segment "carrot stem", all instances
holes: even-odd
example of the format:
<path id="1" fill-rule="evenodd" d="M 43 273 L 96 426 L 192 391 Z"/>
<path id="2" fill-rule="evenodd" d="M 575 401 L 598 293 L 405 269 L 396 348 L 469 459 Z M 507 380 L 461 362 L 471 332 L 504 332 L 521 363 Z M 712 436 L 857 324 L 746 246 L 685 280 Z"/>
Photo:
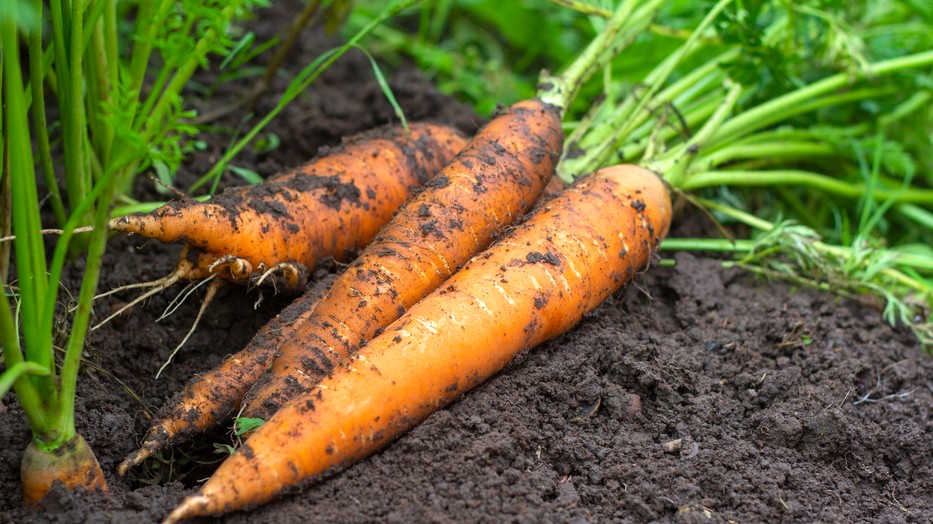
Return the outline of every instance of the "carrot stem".
<path id="1" fill-rule="evenodd" d="M 189 58 L 175 72 L 171 79 L 163 90 L 159 92 L 153 92 L 153 96 L 157 96 L 157 101 L 150 112 L 143 113 L 146 117 L 145 123 L 141 127 L 143 140 L 147 141 L 152 138 L 153 134 L 158 132 L 163 128 L 162 123 L 163 117 L 173 102 L 173 98 L 187 85 L 188 81 L 201 64 L 203 57 L 220 36 L 216 30 L 210 29 L 197 43 Z M 227 7 L 217 16 L 222 19 L 230 19 L 239 7 L 238 5 L 232 5 Z M 193 23 L 196 17 L 189 17 L 189 23 Z"/>
<path id="2" fill-rule="evenodd" d="M 33 362 L 21 361 L 8 367 L 0 376 L 0 398 L 3 398 L 17 380 L 24 375 L 28 375 L 47 376 L 49 373 L 49 369 Z"/>
<path id="3" fill-rule="evenodd" d="M 581 127 L 572 134 L 567 143 L 579 145 L 585 152 L 580 158 L 564 160 L 559 168 L 559 175 L 568 181 L 573 173 L 584 173 L 609 162 L 607 157 L 617 151 L 623 143 L 637 142 L 637 152 L 626 151 L 621 161 L 629 161 L 647 148 L 643 141 L 633 140 L 633 135 L 652 118 L 656 109 L 672 102 L 678 97 L 695 89 L 707 79 L 715 79 L 722 76 L 721 65 L 739 56 L 739 49 L 727 50 L 664 89 L 661 89 L 678 64 L 698 49 L 696 45 L 701 39 L 701 35 L 731 0 L 720 0 L 707 15 L 683 45 L 651 71 L 643 82 L 647 87 L 627 98 L 610 113 L 591 127 Z"/>
<path id="4" fill-rule="evenodd" d="M 8 331 L 8 337 L 16 339 L 12 351 L 4 347 L 4 353 L 17 353 L 10 365 L 24 359 L 46 367 L 50 372 L 49 376 L 28 378 L 20 383 L 30 382 L 34 388 L 36 402 L 24 405 L 24 409 L 43 410 L 46 404 L 53 404 L 56 398 L 55 381 L 55 364 L 51 352 L 51 333 L 46 333 L 40 326 L 42 299 L 49 287 L 44 245 L 39 235 L 17 235 L 14 242 L 16 263 L 20 276 L 19 284 L 21 291 L 18 306 L 23 319 L 22 326 L 23 337 L 28 343 L 21 345 L 15 337 L 19 330 Z M 3 54 L 2 61 L 4 88 L 3 92 L 5 153 L 3 177 L 10 177 L 12 202 L 38 203 L 32 148 L 29 142 L 29 120 L 25 110 L 25 92 L 19 58 L 20 47 L 15 19 L 17 6 L 13 4 L 7 8 L 14 10 L 11 15 L 0 21 L 0 40 Z M 38 205 L 16 205 L 11 208 L 13 232 L 41 230 Z M 35 416 L 36 421 L 44 417 Z M 9 303 L 4 295 L 4 303 Z"/>
<path id="5" fill-rule="evenodd" d="M 754 245 L 753 240 L 742 239 L 702 238 L 668 238 L 661 242 L 659 250 L 664 251 L 703 251 L 733 253 L 741 253 L 750 251 Z"/>
<path id="6" fill-rule="evenodd" d="M 64 110 L 61 116 L 63 132 L 63 148 L 69 203 L 72 210 L 77 207 L 80 200 L 87 191 L 90 181 L 86 166 L 85 144 L 86 122 L 85 108 L 83 102 L 84 77 L 81 73 L 83 69 L 84 48 L 83 44 L 84 34 L 84 14 L 83 10 L 84 2 L 72 0 L 71 7 L 67 63 L 71 74 L 62 78 L 62 84 L 69 84 L 65 94 Z M 59 2 L 52 1 L 53 5 Z"/>
<path id="7" fill-rule="evenodd" d="M 827 142 L 806 141 L 802 140 L 794 141 L 788 140 L 750 144 L 739 144 L 726 147 L 704 157 L 700 156 L 693 164 L 694 169 L 701 171 L 706 171 L 718 166 L 740 159 L 753 159 L 757 158 L 770 159 L 779 159 L 813 157 L 828 156 L 838 153 L 838 148 Z"/>
<path id="8" fill-rule="evenodd" d="M 155 8 L 156 3 L 152 1 L 143 2 L 139 3 L 139 10 L 136 17 L 137 26 L 133 33 L 139 37 L 134 42 L 130 64 L 130 73 L 129 100 L 138 101 L 148 67 L 152 48 L 157 36 L 159 27 L 174 4 L 173 0 L 162 0 L 158 2 L 158 9 Z"/>
<path id="9" fill-rule="evenodd" d="M 658 0 L 652 0 L 640 8 L 631 16 L 637 0 L 624 0 L 609 19 L 604 27 L 577 58 L 557 77 L 546 72 L 541 75 L 537 94 L 540 99 L 565 111 L 584 83 L 598 70 L 604 67 L 641 32 L 641 28 L 647 25 L 656 13 L 662 2 Z M 618 42 L 620 34 L 628 34 L 628 41 Z"/>
<path id="10" fill-rule="evenodd" d="M 39 363 L 24 360 L 16 325 L 5 289 L 4 289 L 0 294 L 0 339 L 5 365 L 9 370 L 17 366 L 26 365 L 36 366 L 49 372 L 49 367 Z M 34 431 L 43 431 L 49 426 L 49 422 L 43 398 L 39 390 L 33 382 L 26 380 L 14 381 L 14 389 L 21 405 Z"/>
<path id="11" fill-rule="evenodd" d="M 905 204 L 898 207 L 898 211 L 903 215 L 906 216 L 915 222 L 929 229 L 933 229 L 933 213 L 930 212 L 918 206 L 911 204 Z"/>
<path id="12" fill-rule="evenodd" d="M 659 250 L 675 252 L 682 251 L 702 251 L 743 254 L 752 251 L 756 244 L 755 240 L 745 239 L 697 238 L 667 238 L 662 243 Z M 924 271 L 933 271 L 933 257 L 904 253 L 897 253 L 897 263 L 901 265 Z M 850 250 L 852 249 L 842 246 L 827 246 L 842 250 Z M 762 231 L 770 231 L 775 225 L 771 223 L 767 223 L 770 227 Z"/>
<path id="13" fill-rule="evenodd" d="M 115 184 L 107 183 L 95 201 L 96 205 L 94 225 L 95 229 L 90 233 L 91 237 L 88 247 L 87 258 L 78 299 L 78 305 L 74 315 L 63 361 L 60 386 L 61 398 L 56 418 L 60 439 L 69 440 L 75 438 L 74 410 L 77 376 L 93 304 L 98 282 L 108 235 L 106 225 L 109 218 L 109 204 L 116 189 Z"/>
<path id="14" fill-rule="evenodd" d="M 709 146 L 730 141 L 736 137 L 761 128 L 799 113 L 796 109 L 802 106 L 814 108 L 810 101 L 863 78 L 875 78 L 904 70 L 919 68 L 933 64 L 933 50 L 878 62 L 868 66 L 867 70 L 856 73 L 839 73 L 766 102 L 735 117 L 721 127 L 719 131 L 709 142 Z"/>
<path id="15" fill-rule="evenodd" d="M 658 130 L 659 123 L 655 121 L 648 121 L 634 131 L 614 149 L 615 155 L 614 160 L 620 162 L 631 162 L 643 158 L 650 145 L 648 137 L 654 136 L 657 141 L 663 144 L 679 138 L 689 137 L 690 130 L 706 121 L 722 104 L 726 96 L 721 93 L 715 92 L 693 105 L 686 108 L 682 114 L 683 127 L 676 122 L 664 121 L 662 128 Z M 601 158 L 612 149 L 597 143 L 596 148 L 586 149 L 587 158 L 580 158 L 580 164 L 584 165 L 596 158 Z M 667 116 L 657 120 L 668 120 Z M 564 166 L 570 165 L 569 160 Z M 611 162 L 608 158 L 605 162 Z"/>
<path id="16" fill-rule="evenodd" d="M 769 102 L 749 110 L 726 123 L 704 146 L 709 149 L 714 149 L 721 144 L 729 144 L 741 137 L 760 129 L 795 116 L 815 111 L 823 108 L 899 93 L 899 89 L 892 86 L 886 86 L 879 88 L 864 88 L 813 99 L 799 100 L 795 97 L 790 97 L 786 107 L 780 107 L 780 112 L 774 108 L 768 109 Z M 747 114 L 759 115 L 753 119 L 745 118 Z"/>
<path id="17" fill-rule="evenodd" d="M 43 59 L 45 55 L 42 45 L 42 23 L 37 23 L 30 31 L 28 42 L 29 52 L 29 71 L 32 100 L 30 107 L 33 118 L 33 129 L 35 133 L 37 151 L 39 158 L 39 167 L 49 192 L 49 200 L 58 225 L 62 225 L 66 221 L 67 216 L 61 196 L 61 192 L 55 177 L 47 124 L 44 83 L 40 79 L 45 77 L 43 69 Z M 42 19 L 43 0 L 33 0 L 32 8 L 37 19 Z"/>
<path id="18" fill-rule="evenodd" d="M 696 190 L 701 188 L 725 185 L 730 186 L 750 186 L 757 187 L 775 185 L 801 185 L 813 188 L 823 192 L 849 198 L 858 198 L 868 194 L 878 200 L 893 200 L 900 203 L 933 204 L 933 190 L 918 188 L 907 190 L 894 190 L 877 187 L 869 190 L 864 183 L 850 183 L 825 175 L 808 171 L 791 169 L 762 171 L 741 171 L 737 170 L 709 171 L 693 174 L 677 186 L 683 190 Z"/>
<path id="19" fill-rule="evenodd" d="M 647 164 L 657 172 L 663 173 L 668 183 L 675 187 L 680 187 L 682 179 L 686 174 L 694 156 L 699 149 L 701 144 L 711 136 L 722 124 L 728 118 L 743 92 L 742 84 L 725 82 L 731 85 L 722 104 L 710 117 L 696 134 L 682 144 L 672 149 L 664 158 L 668 159 L 657 162 L 648 159 Z"/>

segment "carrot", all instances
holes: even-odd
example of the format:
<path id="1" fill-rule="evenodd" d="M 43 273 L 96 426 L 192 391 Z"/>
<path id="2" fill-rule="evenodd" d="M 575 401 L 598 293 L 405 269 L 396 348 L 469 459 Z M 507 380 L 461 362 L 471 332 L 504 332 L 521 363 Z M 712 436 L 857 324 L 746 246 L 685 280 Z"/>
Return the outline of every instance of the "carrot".
<path id="1" fill-rule="evenodd" d="M 139 449 L 130 454 L 117 468 L 119 475 L 125 475 L 128 470 L 173 443 L 178 443 L 226 420 L 239 409 L 241 400 L 271 362 L 277 347 L 285 340 L 292 336 L 296 328 L 310 316 L 322 296 L 334 279 L 329 278 L 318 281 L 299 298 L 290 304 L 260 330 L 243 350 L 226 358 L 219 366 L 205 374 L 194 378 L 187 384 L 178 402 L 161 418 L 154 423 L 147 432 Z"/>
<path id="2" fill-rule="evenodd" d="M 109 225 L 112 230 L 137 234 L 167 242 L 181 242 L 200 251 L 194 274 L 220 271 L 225 278 L 236 281 L 258 278 L 266 270 L 278 267 L 305 274 L 326 256 L 344 262 L 369 242 L 416 187 L 425 183 L 466 144 L 466 139 L 450 127 L 427 124 L 413 124 L 408 135 L 398 128 L 381 128 L 350 139 L 299 168 L 272 178 L 261 185 L 229 189 L 205 203 L 188 200 L 171 202 L 151 213 L 132 214 L 112 220 Z M 290 285 L 300 289 L 302 278 L 290 279 Z"/>
<path id="3" fill-rule="evenodd" d="M 40 450 L 34 438 L 30 443 L 24 454 L 21 466 L 21 476 L 24 500 L 28 504 L 36 504 L 54 487 L 55 483 L 60 483 L 69 489 L 84 488 L 91 490 L 107 491 L 106 481 L 100 466 L 92 450 L 81 436 L 77 434 L 75 438 L 50 452 Z"/>
<path id="4" fill-rule="evenodd" d="M 446 280 L 475 254 L 489 245 L 494 237 L 532 206 L 551 177 L 562 148 L 561 110 L 537 99 L 523 101 L 501 111 L 475 135 L 471 143 L 412 200 L 408 202 L 340 277 L 307 321 L 280 347 L 271 367 L 250 393 L 243 416 L 267 419 L 284 402 L 310 389 L 336 366 L 415 303 Z"/>
<path id="5" fill-rule="evenodd" d="M 337 283 L 304 324 L 286 341 L 261 383 L 252 392 L 250 402 L 244 409 L 246 416 L 266 418 L 286 400 L 309 389 L 340 362 L 454 272 L 532 204 L 551 175 L 564 138 L 559 123 L 563 112 L 586 79 L 599 70 L 626 44 L 615 42 L 619 35 L 651 18 L 645 15 L 657 6 L 639 12 L 638 23 L 627 27 L 629 5 L 619 9 L 600 33 L 561 76 L 543 74 L 537 99 L 523 101 L 500 113 L 475 137 L 470 147 L 463 151 L 428 187 L 406 206 Z M 456 230 L 457 235 L 448 235 L 444 229 Z"/>
<path id="6" fill-rule="evenodd" d="M 654 173 L 632 165 L 604 169 L 570 187 L 488 250 L 474 257 L 464 268 L 361 349 L 352 362 L 323 381 L 317 390 L 294 399 L 251 435 L 242 448 L 228 458 L 198 493 L 185 499 L 167 518 L 168 523 L 197 516 L 217 515 L 267 501 L 286 488 L 357 461 L 380 448 L 434 412 L 499 371 L 518 353 L 563 333 L 646 266 L 669 226 L 672 208 L 665 186 Z"/>
<path id="7" fill-rule="evenodd" d="M 626 29 L 636 31 L 638 24 L 645 24 L 656 6 L 638 11 L 639 15 L 629 18 L 630 3 L 611 17 L 602 31 L 560 77 L 543 73 L 537 99 L 521 102 L 498 115 L 474 139 L 473 144 L 404 209 L 338 282 L 301 329 L 282 346 L 272 366 L 253 390 L 244 415 L 266 419 L 284 401 L 312 387 L 336 365 L 448 277 L 530 205 L 549 178 L 563 139 L 559 119 L 585 80 L 608 63 L 609 59 L 627 44 L 617 42 Z M 503 176 L 510 171 L 516 172 L 510 185 L 502 185 Z M 458 230 L 456 237 L 444 233 L 445 228 Z"/>

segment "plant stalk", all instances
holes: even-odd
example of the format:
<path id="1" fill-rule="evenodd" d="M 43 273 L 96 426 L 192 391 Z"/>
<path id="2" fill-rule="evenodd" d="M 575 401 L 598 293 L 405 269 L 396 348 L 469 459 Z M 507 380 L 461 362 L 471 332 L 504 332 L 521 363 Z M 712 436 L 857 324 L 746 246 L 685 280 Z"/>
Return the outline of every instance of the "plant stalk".
<path id="1" fill-rule="evenodd" d="M 721 127 L 719 131 L 710 141 L 708 146 L 729 142 L 734 138 L 800 113 L 799 107 L 804 106 L 812 110 L 833 103 L 829 101 L 822 105 L 815 106 L 813 100 L 864 78 L 875 78 L 900 71 L 933 65 L 933 51 L 926 52 L 887 60 L 870 65 L 868 70 L 859 74 L 839 73 L 766 102 L 735 117 Z"/>
<path id="2" fill-rule="evenodd" d="M 620 35 L 650 22 L 662 2 L 656 0 L 652 0 L 632 15 L 637 0 L 624 0 L 608 20 L 603 28 L 580 55 L 559 75 L 555 76 L 546 72 L 541 75 L 537 95 L 543 101 L 566 111 L 570 103 L 582 87 L 583 83 L 604 67 L 641 32 L 636 29 L 627 39 L 619 39 Z"/>
<path id="3" fill-rule="evenodd" d="M 806 186 L 822 192 L 848 198 L 859 198 L 866 194 L 875 199 L 884 201 L 893 200 L 900 203 L 933 204 L 933 190 L 918 188 L 907 190 L 894 190 L 878 187 L 869 189 L 864 183 L 848 183 L 832 177 L 813 172 L 791 169 L 763 171 L 740 171 L 736 170 L 708 171 L 691 175 L 676 187 L 688 191 L 723 185 L 732 186 L 761 187 L 774 185 L 799 186 Z"/>
<path id="4" fill-rule="evenodd" d="M 32 96 L 30 107 L 33 118 L 33 128 L 39 160 L 39 167 L 49 193 L 49 200 L 58 225 L 62 225 L 67 218 L 53 166 L 47 123 L 43 80 L 45 76 L 43 59 L 45 55 L 42 45 L 42 24 L 38 23 L 31 29 L 28 42 L 29 58 L 30 89 Z M 43 9 L 43 0 L 32 0 L 32 7 L 37 16 L 41 21 Z"/>

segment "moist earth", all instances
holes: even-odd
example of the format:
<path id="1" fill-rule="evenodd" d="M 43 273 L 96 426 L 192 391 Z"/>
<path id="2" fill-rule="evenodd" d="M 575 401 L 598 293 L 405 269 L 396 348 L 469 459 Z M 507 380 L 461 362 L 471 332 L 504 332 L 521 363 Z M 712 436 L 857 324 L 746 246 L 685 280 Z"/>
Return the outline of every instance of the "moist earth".
<path id="1" fill-rule="evenodd" d="M 586 317 L 573 331 L 523 354 L 495 377 L 436 414 L 379 453 L 327 479 L 301 488 L 253 511 L 222 517 L 225 522 L 615 522 L 933 522 L 933 362 L 907 330 L 886 325 L 876 305 L 755 279 L 712 258 L 678 254 L 675 267 L 653 268 Z M 79 430 L 97 454 L 111 487 L 109 495 L 54 491 L 36 508 L 22 508 L 18 465 L 31 433 L 13 395 L 0 400 L 0 522 L 157 522 L 206 478 L 224 456 L 214 448 L 236 444 L 236 438 L 221 430 L 170 452 L 121 478 L 114 469 L 141 439 L 152 417 L 169 404 L 192 375 L 206 371 L 242 347 L 290 298 L 229 285 L 209 307 L 191 338 L 157 380 L 154 375 L 193 323 L 203 291 L 198 289 L 168 318 L 156 321 L 178 291 L 167 291 L 91 333 L 79 385 L 76 417 Z M 268 176 L 300 163 L 345 136 L 396 120 L 363 55 L 353 52 L 339 61 L 270 127 L 281 140 L 280 148 L 262 155 L 247 151 L 236 163 Z M 471 133 L 485 118 L 437 92 L 415 68 L 402 65 L 390 72 L 390 85 L 409 119 L 449 123 Z M 120 235 L 111 239 L 99 289 L 159 278 L 172 270 L 180 248 Z M 187 187 L 225 150 L 229 137 L 217 133 L 183 167 L 177 187 Z M 298 5 L 284 1 L 249 26 L 262 39 L 282 32 Z M 293 72 L 336 43 L 310 28 L 290 62 Z M 220 84 L 201 111 L 236 101 L 249 82 Z M 131 290 L 97 302 L 98 320 L 135 296 Z M 697 216 L 679 218 L 673 235 L 696 235 Z M 76 294 L 82 265 L 79 260 L 66 276 L 65 287 Z M 137 190 L 149 199 L 165 199 L 143 178 Z M 213 124 L 232 131 L 243 115 L 235 113 Z M 271 109 L 275 97 L 266 97 L 257 109 L 260 115 Z M 316 274 L 319 279 L 338 269 L 326 263 Z M 217 72 L 206 72 L 200 80 L 210 86 Z M 272 92 L 281 92 L 288 78 L 279 79 Z M 242 183 L 228 174 L 222 185 Z"/>

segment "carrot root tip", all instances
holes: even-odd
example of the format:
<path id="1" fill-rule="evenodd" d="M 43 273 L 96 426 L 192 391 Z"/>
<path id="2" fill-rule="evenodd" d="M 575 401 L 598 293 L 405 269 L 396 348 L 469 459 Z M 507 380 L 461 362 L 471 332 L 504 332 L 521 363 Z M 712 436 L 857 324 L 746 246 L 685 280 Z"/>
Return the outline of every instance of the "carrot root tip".
<path id="1" fill-rule="evenodd" d="M 228 271 L 231 278 L 235 280 L 244 281 L 249 279 L 254 270 L 253 265 L 247 259 L 238 257 L 234 255 L 224 255 L 209 265 L 208 270 L 214 273 L 218 267 L 223 266 Z"/>
<path id="2" fill-rule="evenodd" d="M 261 274 L 258 278 L 255 279 L 254 285 L 260 286 L 271 276 L 271 283 L 277 293 L 279 284 L 283 284 L 286 290 L 292 292 L 302 291 L 306 287 L 308 280 L 308 270 L 304 265 L 291 262 L 284 262 L 275 265 Z"/>
<path id="3" fill-rule="evenodd" d="M 186 259 L 185 254 L 187 250 L 183 251 L 181 259 L 174 270 L 169 274 L 161 278 L 151 282 L 131 285 L 119 287 L 95 297 L 96 300 L 120 291 L 128 289 L 149 287 L 152 288 L 137 297 L 97 324 L 90 328 L 93 331 L 98 329 L 113 319 L 127 311 L 134 306 L 159 293 L 167 289 L 183 279 L 189 278 L 193 269 L 193 265 Z"/>
<path id="4" fill-rule="evenodd" d="M 145 445 L 125 458 L 117 467 L 117 472 L 120 476 L 124 476 L 130 469 L 140 464 L 153 455 L 154 449 L 151 447 L 147 447 Z"/>
<path id="5" fill-rule="evenodd" d="M 142 449 L 133 453 L 127 457 L 117 466 L 116 470 L 119 476 L 124 477 L 129 470 L 137 465 L 148 457 L 142 457 Z"/>
<path id="6" fill-rule="evenodd" d="M 173 436 L 163 423 L 152 426 L 146 434 L 140 447 L 135 451 L 129 454 L 120 464 L 117 468 L 118 475 L 123 476 L 132 468 L 140 464 L 168 445 Z"/>

